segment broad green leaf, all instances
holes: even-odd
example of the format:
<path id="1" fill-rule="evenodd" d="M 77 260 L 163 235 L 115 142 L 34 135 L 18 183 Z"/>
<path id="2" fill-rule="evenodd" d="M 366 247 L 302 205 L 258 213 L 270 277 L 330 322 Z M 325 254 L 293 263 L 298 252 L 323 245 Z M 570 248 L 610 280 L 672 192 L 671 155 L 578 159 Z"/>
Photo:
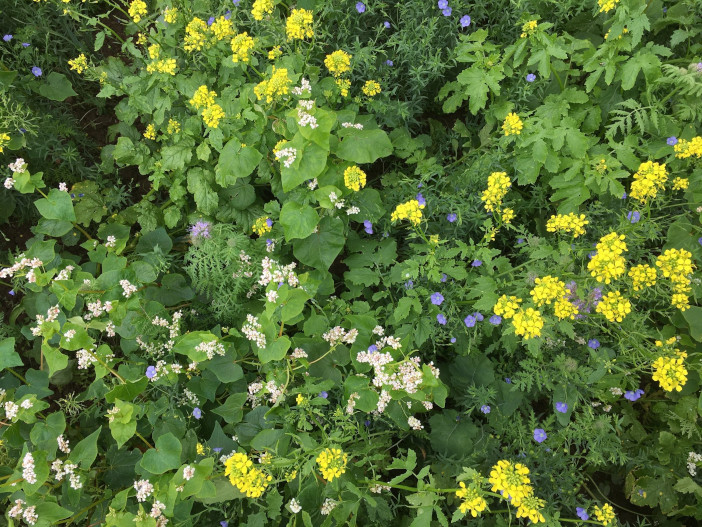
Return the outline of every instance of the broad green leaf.
<path id="1" fill-rule="evenodd" d="M 359 130 L 351 129 L 344 137 L 337 147 L 335 153 L 339 158 L 361 164 L 366 163 L 374 163 L 378 158 L 386 157 L 392 154 L 393 148 L 389 136 L 383 130 L 377 129 Z"/>
<path id="2" fill-rule="evenodd" d="M 297 288 L 289 291 L 283 306 L 281 316 L 283 322 L 287 322 L 297 316 L 303 311 L 306 301 L 310 299 L 310 295 L 301 289 Z"/>
<path id="3" fill-rule="evenodd" d="M 340 218 L 326 216 L 320 221 L 318 232 L 312 234 L 303 240 L 296 240 L 293 244 L 293 251 L 296 258 L 302 263 L 312 267 L 324 270 L 328 270 L 345 245 L 344 224 Z"/>
<path id="4" fill-rule="evenodd" d="M 156 440 L 155 449 L 151 449 L 144 453 L 140 465 L 143 469 L 155 475 L 162 474 L 170 470 L 177 469 L 180 465 L 180 460 L 182 449 L 181 441 L 170 432 L 161 436 Z"/>
<path id="5" fill-rule="evenodd" d="M 244 393 L 235 393 L 228 397 L 224 404 L 212 410 L 212 412 L 224 418 L 225 422 L 235 424 L 241 421 L 243 414 L 243 407 L 248 395 Z"/>
<path id="6" fill-rule="evenodd" d="M 215 182 L 224 188 L 235 183 L 237 179 L 246 177 L 250 175 L 258 165 L 262 158 L 261 153 L 254 148 L 248 146 L 242 147 L 241 141 L 235 138 L 229 141 L 224 147 L 220 155 L 218 163 L 215 172 Z"/>
<path id="7" fill-rule="evenodd" d="M 284 358 L 291 344 L 290 340 L 286 336 L 282 336 L 274 340 L 267 342 L 267 346 L 265 348 L 257 350 L 258 356 L 262 364 L 267 362 L 280 360 Z"/>
<path id="8" fill-rule="evenodd" d="M 171 146 L 167 146 L 163 148 L 161 153 L 162 157 L 162 170 L 166 171 L 171 170 L 182 170 L 192 157 L 192 148 L 186 144 L 178 144 Z"/>
<path id="9" fill-rule="evenodd" d="M 60 191 L 57 189 L 51 189 L 47 197 L 36 200 L 35 205 L 43 217 L 50 220 L 61 220 L 65 222 L 76 222 L 76 217 L 73 208 L 73 204 L 70 195 L 66 192 Z"/>
<path id="10" fill-rule="evenodd" d="M 328 150 L 316 144 L 303 140 L 301 136 L 296 138 L 285 146 L 297 149 L 296 159 L 290 167 L 286 167 L 281 159 L 280 165 L 282 184 L 284 192 L 288 192 L 304 182 L 315 178 L 323 172 L 327 164 Z"/>
<path id="11" fill-rule="evenodd" d="M 73 89 L 70 81 L 62 74 L 55 72 L 51 72 L 47 77 L 45 83 L 40 86 L 39 93 L 45 97 L 55 101 L 63 101 L 67 98 L 78 94 Z"/>
<path id="12" fill-rule="evenodd" d="M 41 346 L 42 353 L 47 365 L 49 374 L 50 376 L 57 372 L 67 367 L 68 363 L 68 356 L 67 356 L 60 352 L 58 348 L 56 348 L 45 342 Z"/>
<path id="13" fill-rule="evenodd" d="M 15 337 L 6 338 L 0 341 L 0 372 L 11 367 L 22 366 L 23 362 L 19 354 L 14 351 L 15 340 Z"/>
<path id="14" fill-rule="evenodd" d="M 280 222 L 284 229 L 286 241 L 299 238 L 300 239 L 306 238 L 313 233 L 319 222 L 319 217 L 316 211 L 310 205 L 302 205 L 293 201 L 287 201 L 283 206 L 280 213 Z"/>
<path id="15" fill-rule="evenodd" d="M 73 463 L 80 464 L 83 469 L 87 469 L 91 467 L 97 456 L 98 452 L 97 443 L 102 427 L 101 426 L 91 434 L 80 441 L 73 447 L 69 458 Z"/>

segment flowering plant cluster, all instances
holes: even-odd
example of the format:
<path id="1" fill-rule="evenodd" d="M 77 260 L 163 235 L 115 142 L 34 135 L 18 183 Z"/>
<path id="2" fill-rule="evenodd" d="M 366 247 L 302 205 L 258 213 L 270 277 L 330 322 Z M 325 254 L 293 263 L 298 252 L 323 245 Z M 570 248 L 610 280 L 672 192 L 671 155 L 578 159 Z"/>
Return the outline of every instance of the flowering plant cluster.
<path id="1" fill-rule="evenodd" d="M 70 49 L 63 63 L 28 67 L 22 51 L 0 77 L 0 158 L 4 172 L 1 198 L 26 211 L 18 229 L 28 235 L 0 254 L 0 290 L 4 296 L 0 340 L 0 506 L 9 525 L 195 526 L 200 525 L 441 525 L 474 521 L 484 525 L 633 525 L 702 522 L 702 396 L 702 280 L 702 65 L 695 32 L 702 20 L 683 0 L 667 8 L 641 0 L 605 0 L 556 8 L 537 1 L 527 14 L 508 2 L 360 2 L 249 0 L 108 0 L 103 4 L 41 0 L 36 12 L 52 13 L 95 38 L 90 47 Z M 74 109 L 74 86 L 92 86 L 91 97 L 112 119 L 94 168 L 101 181 L 62 181 L 60 169 L 36 161 L 29 149 L 32 119 L 13 98 L 33 93 Z M 407 63 L 412 37 L 428 30 L 450 44 L 435 54 L 446 64 Z M 426 42 L 417 37 L 416 53 L 427 55 Z M 8 50 L 17 44 L 9 32 L 2 41 Z M 108 196 L 123 196 L 108 208 Z"/>

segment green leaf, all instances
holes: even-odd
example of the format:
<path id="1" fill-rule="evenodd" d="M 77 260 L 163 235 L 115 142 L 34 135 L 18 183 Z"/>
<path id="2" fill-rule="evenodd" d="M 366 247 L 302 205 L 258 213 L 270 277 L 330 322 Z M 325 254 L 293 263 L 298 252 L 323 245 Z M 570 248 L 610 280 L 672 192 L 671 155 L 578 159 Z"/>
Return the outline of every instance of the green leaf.
<path id="1" fill-rule="evenodd" d="M 263 156 L 255 149 L 249 146 L 243 147 L 238 139 L 231 139 L 224 147 L 220 155 L 218 163 L 215 172 L 215 182 L 224 188 L 235 183 L 237 179 L 246 177 L 250 175 L 258 165 Z"/>
<path id="2" fill-rule="evenodd" d="M 35 527 L 56 526 L 62 520 L 71 516 L 73 512 L 60 506 L 56 503 L 43 499 L 36 504 L 35 514 L 36 512 L 38 519 L 34 526 Z"/>
<path id="3" fill-rule="evenodd" d="M 281 161 L 281 179 L 284 192 L 288 192 L 304 182 L 317 177 L 323 172 L 327 164 L 328 150 L 314 143 L 308 142 L 303 143 L 302 138 L 296 138 L 285 147 L 297 148 L 297 155 L 295 161 L 287 168 Z"/>
<path id="4" fill-rule="evenodd" d="M 183 169 L 190 160 L 192 156 L 192 149 L 189 145 L 182 144 L 171 146 L 167 146 L 162 149 L 162 170 L 166 171 L 171 170 L 178 170 Z"/>
<path id="5" fill-rule="evenodd" d="M 286 336 L 282 336 L 271 342 L 268 342 L 266 348 L 257 350 L 258 356 L 262 363 L 266 363 L 272 361 L 280 360 L 284 358 L 291 344 L 290 340 Z"/>
<path id="6" fill-rule="evenodd" d="M 316 211 L 310 205 L 302 205 L 293 201 L 287 201 L 283 206 L 280 213 L 280 222 L 284 229 L 286 241 L 299 238 L 300 239 L 306 238 L 313 233 L 319 222 L 319 217 Z"/>
<path id="7" fill-rule="evenodd" d="M 91 467 L 98 454 L 97 443 L 102 427 L 101 425 L 100 427 L 87 437 L 83 439 L 73 447 L 69 458 L 71 462 L 81 465 L 83 469 L 87 469 Z"/>
<path id="8" fill-rule="evenodd" d="M 19 354 L 14 351 L 15 340 L 14 336 L 9 338 L 6 338 L 0 341 L 0 371 L 4 371 L 7 368 L 19 366 L 23 366 L 23 362 Z"/>
<path id="9" fill-rule="evenodd" d="M 389 136 L 383 130 L 377 129 L 362 130 L 350 129 L 337 147 L 335 153 L 339 158 L 361 164 L 364 163 L 374 163 L 378 158 L 386 157 L 392 154 L 393 148 Z"/>
<path id="10" fill-rule="evenodd" d="M 491 91 L 498 95 L 500 94 L 500 82 L 504 76 L 502 73 L 495 69 L 485 70 L 478 65 L 474 65 L 460 73 L 457 78 L 457 81 L 464 86 L 463 90 L 464 94 L 468 96 L 469 102 L 469 110 L 474 115 L 484 108 L 487 102 L 488 95 Z"/>
<path id="11" fill-rule="evenodd" d="M 59 351 L 59 349 L 52 346 L 45 342 L 41 345 L 41 350 L 46 362 L 50 376 L 57 372 L 67 367 L 68 363 L 68 357 Z"/>
<path id="12" fill-rule="evenodd" d="M 109 403 L 114 403 L 115 400 L 119 399 L 125 401 L 131 401 L 138 395 L 142 393 L 148 384 L 148 378 L 145 376 L 134 382 L 127 381 L 127 382 L 116 386 L 105 395 L 105 400 Z"/>
<path id="13" fill-rule="evenodd" d="M 248 396 L 244 393 L 235 393 L 228 397 L 224 404 L 212 410 L 212 412 L 224 418 L 226 423 L 233 424 L 240 422 L 243 416 L 243 406 Z"/>
<path id="14" fill-rule="evenodd" d="M 177 468 L 180 466 L 180 459 L 182 450 L 182 446 L 179 439 L 170 432 L 161 436 L 156 440 L 155 449 L 148 450 L 143 456 L 140 465 L 142 468 L 152 474 L 158 475 Z"/>
<path id="15" fill-rule="evenodd" d="M 136 416 L 133 415 L 137 407 L 131 403 L 117 400 L 115 402 L 116 413 L 111 415 L 113 420 L 109 423 L 110 430 L 113 437 L 117 443 L 118 449 L 127 441 L 133 437 L 136 430 Z"/>
<path id="16" fill-rule="evenodd" d="M 51 72 L 46 79 L 46 83 L 41 85 L 38 92 L 45 97 L 55 101 L 63 101 L 67 98 L 78 94 L 73 89 L 70 81 L 62 74 L 55 72 Z"/>
<path id="17" fill-rule="evenodd" d="M 104 43 L 105 37 L 105 31 L 101 31 L 97 33 L 94 46 L 94 51 L 99 51 L 102 47 Z"/>
<path id="18" fill-rule="evenodd" d="M 295 256 L 301 263 L 323 270 L 327 271 L 345 245 L 344 224 L 340 218 L 326 216 L 320 221 L 318 232 L 312 234 L 303 240 L 296 240 L 293 245 L 293 252 Z"/>
<path id="19" fill-rule="evenodd" d="M 17 75 L 17 71 L 2 71 L 0 74 L 0 88 L 5 89 L 9 88 Z"/>
<path id="20" fill-rule="evenodd" d="M 303 311 L 305 304 L 310 298 L 309 294 L 301 289 L 297 288 L 289 291 L 283 305 L 281 316 L 282 322 L 287 322 L 297 316 Z"/>
<path id="21" fill-rule="evenodd" d="M 682 314 L 685 319 L 688 323 L 691 337 L 697 341 L 702 343 L 702 307 L 692 306 L 685 310 Z"/>
<path id="22" fill-rule="evenodd" d="M 189 171 L 187 178 L 188 186 L 188 191 L 193 194 L 198 210 L 207 215 L 213 214 L 217 211 L 219 203 L 217 194 L 211 186 L 206 175 L 206 171 L 196 169 Z"/>
<path id="23" fill-rule="evenodd" d="M 43 217 L 50 220 L 61 220 L 65 222 L 76 222 L 76 217 L 73 208 L 73 204 L 69 194 L 57 189 L 51 189 L 47 197 L 36 200 L 35 205 Z"/>

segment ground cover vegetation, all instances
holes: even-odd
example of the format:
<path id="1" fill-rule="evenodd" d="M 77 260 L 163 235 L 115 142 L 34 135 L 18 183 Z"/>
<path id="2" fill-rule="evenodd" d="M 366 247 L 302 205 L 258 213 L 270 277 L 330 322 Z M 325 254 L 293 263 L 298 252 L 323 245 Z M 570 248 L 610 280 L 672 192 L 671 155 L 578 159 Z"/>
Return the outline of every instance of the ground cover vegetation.
<path id="1" fill-rule="evenodd" d="M 702 281 L 702 4 L 699 0 L 469 1 L 203 0 L 7 0 L 2 6 L 0 54 L 0 231 L 4 245 L 0 259 L 0 496 L 4 525 L 140 526 L 525 525 L 686 526 L 702 521 L 702 396 Z"/>

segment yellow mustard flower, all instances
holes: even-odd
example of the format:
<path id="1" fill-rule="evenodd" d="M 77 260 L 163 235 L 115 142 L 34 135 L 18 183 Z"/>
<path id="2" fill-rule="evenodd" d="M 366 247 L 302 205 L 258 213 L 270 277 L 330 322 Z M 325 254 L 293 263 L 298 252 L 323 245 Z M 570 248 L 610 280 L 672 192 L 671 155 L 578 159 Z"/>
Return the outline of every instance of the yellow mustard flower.
<path id="1" fill-rule="evenodd" d="M 344 181 L 347 188 L 355 191 L 359 191 L 360 189 L 365 187 L 366 183 L 366 174 L 359 167 L 354 165 L 347 168 L 344 172 Z"/>
<path id="2" fill-rule="evenodd" d="M 268 59 L 271 60 L 275 60 L 283 54 L 281 47 L 282 46 L 274 46 L 268 53 Z"/>
<path id="3" fill-rule="evenodd" d="M 514 135 L 520 135 L 523 128 L 523 123 L 519 116 L 515 113 L 511 111 L 506 117 L 502 127 L 505 136 Z"/>
<path id="4" fill-rule="evenodd" d="M 211 128 L 218 128 L 219 121 L 225 117 L 225 113 L 220 105 L 216 104 L 212 104 L 203 110 L 202 115 L 203 121 L 205 125 Z"/>
<path id="5" fill-rule="evenodd" d="M 220 16 L 213 22 L 209 29 L 217 41 L 221 41 L 232 36 L 234 34 L 234 30 L 232 22 L 228 19 L 223 16 Z"/>
<path id="6" fill-rule="evenodd" d="M 319 466 L 320 471 L 324 479 L 330 482 L 344 474 L 346 470 L 348 456 L 341 449 L 335 448 L 325 448 L 319 455 L 316 460 Z"/>
<path id="7" fill-rule="evenodd" d="M 8 144 L 10 140 L 10 136 L 6 133 L 0 133 L 0 153 L 4 153 L 4 147 Z"/>
<path id="8" fill-rule="evenodd" d="M 540 307 L 546 304 L 550 304 L 555 299 L 563 297 L 566 293 L 565 283 L 557 278 L 548 275 L 544 277 L 535 279 L 535 286 L 530 293 L 535 304 Z"/>
<path id="9" fill-rule="evenodd" d="M 627 251 L 627 247 L 624 241 L 626 235 L 618 235 L 615 231 L 603 237 L 596 246 L 596 253 L 590 260 L 587 267 L 590 273 L 599 282 L 603 282 L 609 284 L 612 280 L 621 276 L 625 271 L 626 261 L 622 255 L 624 251 Z"/>
<path id="10" fill-rule="evenodd" d="M 135 23 L 139 23 L 143 16 L 147 15 L 148 12 L 146 3 L 142 0 L 132 0 L 129 7 L 128 12 L 130 16 Z"/>
<path id="11" fill-rule="evenodd" d="M 85 55 L 81 53 L 78 57 L 69 60 L 68 62 L 70 69 L 75 71 L 79 74 L 82 74 L 88 67 L 87 59 Z"/>
<path id="12" fill-rule="evenodd" d="M 273 0 L 255 0 L 252 7 L 252 14 L 255 20 L 260 21 L 262 20 L 265 14 L 270 14 L 273 12 L 274 4 Z"/>
<path id="13" fill-rule="evenodd" d="M 181 127 L 180 123 L 176 120 L 172 119 L 169 119 L 167 127 L 167 133 L 170 135 L 179 133 L 181 131 Z"/>
<path id="14" fill-rule="evenodd" d="M 501 207 L 502 201 L 512 184 L 509 178 L 505 172 L 492 172 L 488 178 L 488 184 L 487 188 L 482 194 L 481 199 L 485 204 L 485 209 L 489 212 L 499 211 Z"/>
<path id="15" fill-rule="evenodd" d="M 155 140 L 156 138 L 156 132 L 155 128 L 153 124 L 148 124 L 150 125 L 147 125 L 146 129 L 143 135 L 146 138 L 151 140 Z"/>
<path id="16" fill-rule="evenodd" d="M 231 41 L 231 47 L 233 54 L 233 62 L 236 63 L 240 61 L 243 62 L 248 62 L 250 57 L 249 56 L 250 51 L 255 47 L 255 41 L 246 31 L 235 36 Z"/>
<path id="17" fill-rule="evenodd" d="M 311 38 L 314 36 L 313 25 L 313 12 L 305 9 L 293 9 L 286 21 L 286 32 L 288 40 L 298 39 L 303 40 L 306 38 Z"/>
<path id="18" fill-rule="evenodd" d="M 470 512 L 472 517 L 477 517 L 486 508 L 487 504 L 485 500 L 476 488 L 472 486 L 466 487 L 465 482 L 459 482 L 460 489 L 456 493 L 456 497 L 462 500 L 461 504 L 459 506 L 460 512 L 465 513 Z"/>
<path id="19" fill-rule="evenodd" d="M 676 177 L 673 181 L 672 191 L 673 190 L 685 190 L 689 188 L 689 179 L 685 178 Z"/>
<path id="20" fill-rule="evenodd" d="M 525 310 L 523 308 L 516 312 L 513 318 L 513 323 L 516 334 L 524 337 L 524 340 L 528 340 L 534 337 L 540 336 L 544 324 L 541 312 L 530 307 Z"/>
<path id="21" fill-rule="evenodd" d="M 612 506 L 607 503 L 600 508 L 598 505 L 593 508 L 595 517 L 598 521 L 602 522 L 604 526 L 608 526 L 612 524 L 613 520 L 615 519 L 615 515 Z"/>
<path id="22" fill-rule="evenodd" d="M 251 498 L 258 498 L 264 493 L 272 477 L 254 466 L 252 462 L 245 453 L 236 453 L 225 461 L 225 475 L 229 477 L 230 483 L 238 489 L 242 493 Z"/>
<path id="23" fill-rule="evenodd" d="M 506 460 L 500 460 L 492 468 L 488 480 L 492 486 L 491 492 L 501 492 L 504 499 L 521 500 L 532 493 L 532 489 L 530 480 L 528 476 L 529 470 L 527 467 L 519 463 L 515 464 Z"/>
<path id="24" fill-rule="evenodd" d="M 164 21 L 168 23 L 173 23 L 177 20 L 178 9 L 176 8 L 169 7 L 167 6 L 163 11 Z"/>
<path id="25" fill-rule="evenodd" d="M 340 91 L 341 96 L 343 97 L 347 97 L 350 89 L 351 83 L 352 82 L 348 79 L 339 79 L 341 78 L 335 80 L 336 84 Z"/>
<path id="26" fill-rule="evenodd" d="M 195 16 L 188 24 L 186 27 L 186 34 L 184 40 L 184 49 L 189 52 L 202 50 L 206 41 L 206 34 L 208 30 L 208 27 L 205 21 Z"/>
<path id="27" fill-rule="evenodd" d="M 545 500 L 537 498 L 533 493 L 513 504 L 518 507 L 516 517 L 519 518 L 528 518 L 533 523 L 545 523 L 545 519 L 541 511 L 545 506 L 546 504 Z"/>
<path id="28" fill-rule="evenodd" d="M 631 311 L 631 304 L 629 300 L 621 295 L 619 291 L 608 292 L 596 306 L 596 312 L 602 314 L 611 322 L 621 322 Z"/>
<path id="29" fill-rule="evenodd" d="M 198 88 L 193 96 L 190 100 L 189 103 L 197 109 L 204 108 L 213 104 L 217 95 L 215 91 L 210 91 L 204 84 Z"/>
<path id="30" fill-rule="evenodd" d="M 612 10 L 615 9 L 616 6 L 619 2 L 619 0 L 598 0 L 599 12 L 602 12 L 607 13 Z"/>
<path id="31" fill-rule="evenodd" d="M 350 71 L 350 63 L 352 56 L 344 51 L 340 50 L 337 50 L 325 57 L 324 64 L 333 76 L 337 77 L 349 71 Z"/>
<path id="32" fill-rule="evenodd" d="M 266 216 L 257 218 L 252 226 L 252 230 L 259 236 L 263 236 L 266 233 L 271 231 L 273 223 L 271 219 Z"/>
<path id="33" fill-rule="evenodd" d="M 289 93 L 291 81 L 288 76 L 288 70 L 285 68 L 276 68 L 274 65 L 271 77 L 270 79 L 262 81 L 254 88 L 254 92 L 258 100 L 265 98 L 267 103 L 270 103 Z"/>
<path id="34" fill-rule="evenodd" d="M 554 308 L 554 314 L 561 320 L 567 319 L 574 320 L 576 315 L 579 313 L 579 308 L 568 300 L 567 298 L 563 297 L 555 301 Z"/>
<path id="35" fill-rule="evenodd" d="M 548 232 L 559 232 L 572 233 L 574 239 L 586 233 L 584 226 L 590 224 L 583 213 L 579 216 L 573 213 L 570 213 L 565 215 L 560 214 L 551 216 L 546 225 Z"/>
<path id="36" fill-rule="evenodd" d="M 502 295 L 498 300 L 493 309 L 494 314 L 509 319 L 514 316 L 519 308 L 522 299 L 515 296 Z"/>
<path id="37" fill-rule="evenodd" d="M 380 85 L 377 81 L 373 80 L 367 80 L 362 88 L 362 92 L 367 96 L 372 97 L 380 93 L 381 89 Z"/>
<path id="38" fill-rule="evenodd" d="M 533 34 L 537 28 L 538 24 L 537 20 L 532 20 L 527 22 L 522 25 L 522 32 L 519 38 L 525 38 Z"/>
<path id="39" fill-rule="evenodd" d="M 393 222 L 406 219 L 412 224 L 416 226 L 421 222 L 422 216 L 422 210 L 424 206 L 419 204 L 418 200 L 411 200 L 397 205 L 391 216 L 391 221 Z"/>
<path id="40" fill-rule="evenodd" d="M 633 176 L 634 180 L 631 185 L 630 196 L 635 199 L 645 204 L 648 200 L 656 197 L 658 190 L 663 190 L 668 177 L 666 169 L 666 165 L 649 161 L 640 164 L 638 171 Z"/>
<path id="41" fill-rule="evenodd" d="M 641 264 L 631 268 L 628 275 L 632 280 L 634 290 L 639 291 L 646 287 L 655 286 L 657 275 L 656 269 L 646 264 Z"/>
<path id="42" fill-rule="evenodd" d="M 702 137 L 697 136 L 690 140 L 680 139 L 674 146 L 674 150 L 678 159 L 685 159 L 694 156 L 698 159 L 702 157 Z"/>

